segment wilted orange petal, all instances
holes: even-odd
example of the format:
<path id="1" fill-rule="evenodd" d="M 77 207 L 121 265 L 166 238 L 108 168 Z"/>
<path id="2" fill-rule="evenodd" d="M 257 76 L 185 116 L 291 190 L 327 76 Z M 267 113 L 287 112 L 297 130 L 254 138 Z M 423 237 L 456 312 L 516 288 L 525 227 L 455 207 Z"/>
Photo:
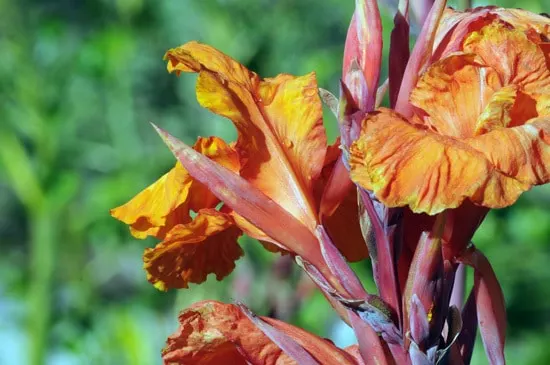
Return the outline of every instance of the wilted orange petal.
<path id="1" fill-rule="evenodd" d="M 181 313 L 179 318 L 180 326 L 176 333 L 170 336 L 167 341 L 167 346 L 163 351 L 164 364 L 204 364 L 208 365 L 227 364 L 247 364 L 288 365 L 296 363 L 287 355 L 247 318 L 236 305 L 228 304 L 212 301 L 203 301 L 195 304 Z M 265 322 L 288 335 L 301 345 L 322 364 L 340 364 L 349 365 L 358 364 L 352 357 L 336 347 L 330 342 L 308 333 L 303 330 L 280 321 L 268 318 L 262 318 Z"/>
<path id="2" fill-rule="evenodd" d="M 144 251 L 144 267 L 147 272 L 147 278 L 156 287 L 161 290 L 166 290 L 170 288 L 187 288 L 189 283 L 200 283 L 204 281 L 209 273 L 215 273 L 218 281 L 228 275 L 234 269 L 236 260 L 242 256 L 243 252 L 237 242 L 238 237 L 243 233 L 236 227 L 231 216 L 212 209 L 202 209 L 191 223 L 177 225 L 170 230 L 165 239 L 153 249 L 149 248 Z"/>
<path id="3" fill-rule="evenodd" d="M 486 134 L 465 140 L 467 144 L 484 154 L 489 161 L 502 173 L 529 185 L 537 185 L 550 182 L 550 117 L 534 119 L 521 126 L 510 128 L 498 128 Z"/>
<path id="4" fill-rule="evenodd" d="M 485 105 L 492 95 L 500 86 L 499 78 L 495 71 L 482 65 L 476 60 L 474 55 L 459 54 L 451 56 L 433 64 L 423 75 L 411 94 L 411 103 L 426 113 L 425 123 L 436 129 L 439 134 L 461 138 L 473 136 L 477 119 L 482 112 Z"/>
<path id="5" fill-rule="evenodd" d="M 514 84 L 519 86 L 521 90 L 530 95 L 550 95 L 550 75 L 544 54 L 537 44 L 533 43 L 524 32 L 512 28 L 501 21 L 495 21 L 476 32 L 472 33 L 464 42 L 463 48 L 464 52 L 478 54 L 485 64 L 497 71 L 503 85 Z M 537 106 L 537 110 L 541 111 L 541 107 Z"/>
<path id="6" fill-rule="evenodd" d="M 194 180 L 179 162 L 173 169 L 125 204 L 117 208 L 111 210 L 111 215 L 129 225 L 132 234 L 137 238 L 144 238 L 150 235 L 163 239 L 168 231 L 176 224 L 187 224 L 190 220 L 189 209 L 197 211 L 203 208 L 210 208 L 215 207 L 219 200 L 202 185 Z M 239 159 L 236 151 L 221 139 L 217 137 L 201 138 L 197 140 L 193 148 L 222 165 L 234 171 L 238 171 L 240 167 Z"/>
<path id="7" fill-rule="evenodd" d="M 198 72 L 197 97 L 201 105 L 220 115 L 227 117 L 233 121 L 239 133 L 239 138 L 236 147 L 242 160 L 241 176 L 250 182 L 313 230 L 316 225 L 316 212 L 312 194 L 312 182 L 321 171 L 326 147 L 326 137 L 322 122 L 322 110 L 314 74 L 298 77 L 284 75 L 261 81 L 258 76 L 222 53 L 210 47 L 192 42 L 178 48 L 168 51 L 166 57 L 169 61 L 169 70 Z M 252 237 L 268 240 L 262 233 L 252 227 L 244 227 Z"/>
<path id="8" fill-rule="evenodd" d="M 352 179 L 365 188 L 373 191 L 380 200 L 389 207 L 404 206 L 408 205 L 414 212 L 436 214 L 448 208 L 457 208 L 467 197 L 477 204 L 489 207 L 502 207 L 510 204 L 530 186 L 507 176 L 494 168 L 483 154 L 464 143 L 453 138 L 439 135 L 413 126 L 396 113 L 386 109 L 382 109 L 366 118 L 363 123 L 362 136 L 352 145 L 350 162 Z"/>

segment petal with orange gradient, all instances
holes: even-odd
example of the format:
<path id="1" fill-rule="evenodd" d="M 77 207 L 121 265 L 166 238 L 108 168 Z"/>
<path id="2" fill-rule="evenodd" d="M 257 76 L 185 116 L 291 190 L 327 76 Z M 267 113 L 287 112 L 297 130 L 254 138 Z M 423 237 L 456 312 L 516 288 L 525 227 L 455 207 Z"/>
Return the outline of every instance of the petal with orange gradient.
<path id="1" fill-rule="evenodd" d="M 168 231 L 176 224 L 187 224 L 191 219 L 188 213 L 190 209 L 197 211 L 203 208 L 213 208 L 219 201 L 203 185 L 195 181 L 180 164 L 176 163 L 175 167 L 124 205 L 111 210 L 111 215 L 129 225 L 132 234 L 137 238 L 144 238 L 150 235 L 163 239 Z M 237 152 L 218 137 L 198 138 L 193 148 L 203 154 L 224 166 L 234 171 L 238 171 L 240 167 Z"/>
<path id="2" fill-rule="evenodd" d="M 240 175 L 278 203 L 312 230 L 316 227 L 316 210 L 312 190 L 313 181 L 319 174 L 322 168 L 326 147 L 326 137 L 322 121 L 322 112 L 321 103 L 317 93 L 316 79 L 314 73 L 301 77 L 282 75 L 261 81 L 258 76 L 227 56 L 211 47 L 192 42 L 167 52 L 166 57 L 169 63 L 169 70 L 200 73 L 197 83 L 197 98 L 202 106 L 233 121 L 239 133 L 236 148 L 241 158 L 242 166 Z M 269 240 L 264 234 L 251 225 L 247 226 L 243 224 L 243 228 L 254 238 Z"/>
<path id="3" fill-rule="evenodd" d="M 477 54 L 482 60 L 484 64 L 492 68 L 498 73 L 503 85 L 514 84 L 519 86 L 521 90 L 531 95 L 550 95 L 550 72 L 543 52 L 539 46 L 531 41 L 524 32 L 513 28 L 502 21 L 495 21 L 480 30 L 469 35 L 463 45 L 464 52 Z M 538 111 L 542 109 L 537 106 Z"/>
<path id="4" fill-rule="evenodd" d="M 196 217 L 189 223 L 176 225 L 169 231 L 164 240 L 155 247 L 146 249 L 144 253 L 144 268 L 147 273 L 147 278 L 157 289 L 165 291 L 171 288 L 187 288 L 189 283 L 201 283 L 205 281 L 208 274 L 214 273 L 219 281 L 235 269 L 235 261 L 242 256 L 243 252 L 237 241 L 242 232 L 235 224 L 231 216 L 213 209 L 204 209 L 199 211 Z"/>
<path id="5" fill-rule="evenodd" d="M 490 132 L 464 141 L 468 145 L 482 153 L 499 171 L 523 183 L 530 185 L 538 185 L 550 182 L 550 117 L 531 119 L 523 125 L 511 128 L 497 128 Z"/>
<path id="6" fill-rule="evenodd" d="M 475 55 L 469 54 L 460 54 L 450 56 L 433 64 L 422 76 L 410 96 L 411 103 L 428 116 L 423 121 L 440 134 L 453 137 L 462 138 L 473 136 L 477 119 L 494 92 L 499 89 L 501 85 L 498 76 L 495 71 L 480 64 Z"/>
<path id="7" fill-rule="evenodd" d="M 364 188 L 373 191 L 377 198 L 389 207 L 408 206 L 416 213 L 424 212 L 432 215 L 449 208 L 456 208 L 467 198 L 476 204 L 492 208 L 508 206 L 514 202 L 530 185 L 507 176 L 495 168 L 483 154 L 465 143 L 450 137 L 443 136 L 412 125 L 397 113 L 387 109 L 382 109 L 367 117 L 363 123 L 361 137 L 352 145 L 350 162 L 352 179 Z"/>
<path id="8" fill-rule="evenodd" d="M 163 359 L 165 364 L 203 364 L 207 365 L 228 364 L 257 364 L 276 365 L 297 364 L 294 360 L 286 354 L 247 317 L 242 313 L 238 306 L 214 301 L 204 301 L 195 304 L 182 312 L 179 317 L 180 326 L 176 332 L 167 339 L 167 345 L 163 351 Z M 322 364 L 332 364 L 355 365 L 359 364 L 352 356 L 339 349 L 327 340 L 322 339 L 303 330 L 280 321 L 268 318 L 262 318 L 265 322 L 286 335 L 292 338 Z"/>
<path id="9" fill-rule="evenodd" d="M 189 191 L 192 184 L 192 179 L 184 168 L 177 162 L 176 166 L 154 183 L 141 192 L 125 204 L 111 210 L 111 215 L 129 225 L 131 232 L 134 237 L 142 239 L 150 235 L 155 236 L 161 239 L 165 236 L 166 232 L 175 224 L 182 223 L 186 223 L 190 220 L 188 209 L 185 205 L 189 198 Z M 184 209 L 177 209 L 181 207 Z"/>

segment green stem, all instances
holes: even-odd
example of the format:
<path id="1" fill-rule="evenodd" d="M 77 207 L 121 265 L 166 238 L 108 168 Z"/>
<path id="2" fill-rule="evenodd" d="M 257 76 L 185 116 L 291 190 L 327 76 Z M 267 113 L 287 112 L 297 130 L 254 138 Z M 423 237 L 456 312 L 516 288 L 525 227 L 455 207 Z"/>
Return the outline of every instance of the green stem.
<path id="1" fill-rule="evenodd" d="M 51 318 L 52 289 L 53 277 L 55 266 L 56 227 L 58 223 L 53 220 L 50 212 L 45 209 L 41 209 L 31 217 L 31 238 L 30 267 L 31 275 L 28 293 L 29 305 L 29 320 L 30 352 L 29 364 L 34 365 L 40 365 L 44 363 L 47 347 L 49 326 Z"/>

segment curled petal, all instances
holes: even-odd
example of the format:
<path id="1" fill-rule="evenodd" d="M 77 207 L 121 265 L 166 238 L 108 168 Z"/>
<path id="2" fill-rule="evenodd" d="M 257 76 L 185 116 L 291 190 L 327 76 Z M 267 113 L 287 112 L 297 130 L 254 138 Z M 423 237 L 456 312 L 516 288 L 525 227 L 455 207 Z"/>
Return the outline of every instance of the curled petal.
<path id="1" fill-rule="evenodd" d="M 241 176 L 278 203 L 312 230 L 316 227 L 316 213 L 312 189 L 313 180 L 317 177 L 322 169 L 326 147 L 326 137 L 322 121 L 322 107 L 317 91 L 316 79 L 314 73 L 301 77 L 296 77 L 289 75 L 280 75 L 271 79 L 261 80 L 258 76 L 227 56 L 211 47 L 194 42 L 190 42 L 180 47 L 168 51 L 165 57 L 168 61 L 168 70 L 200 73 L 197 83 L 197 99 L 202 106 L 233 121 L 239 133 L 236 149 L 241 157 L 242 166 L 240 172 Z M 260 231 L 248 232 L 256 238 L 268 240 Z"/>
<path id="2" fill-rule="evenodd" d="M 426 115 L 423 121 L 440 134 L 455 137 L 468 137 L 473 136 L 478 116 L 482 113 L 484 107 L 496 90 L 500 89 L 500 83 L 497 73 L 490 68 L 484 67 L 478 62 L 473 54 L 458 54 L 446 58 L 432 65 L 421 78 L 411 94 L 411 103 L 422 110 Z"/>
<path id="3" fill-rule="evenodd" d="M 476 204 L 488 207 L 502 207 L 510 204 L 530 186 L 508 176 L 496 169 L 483 154 L 464 143 L 452 138 L 438 135 L 410 124 L 397 114 L 385 108 L 367 117 L 363 123 L 362 136 L 352 145 L 350 162 L 352 179 L 364 188 L 372 191 L 385 204 L 391 207 L 408 205 L 415 212 L 435 214 L 449 208 L 457 208 L 467 197 Z"/>
<path id="4" fill-rule="evenodd" d="M 189 283 L 203 283 L 209 273 L 215 273 L 218 281 L 228 275 L 235 267 L 235 261 L 244 254 L 237 242 L 238 238 L 243 232 L 236 227 L 231 216 L 212 209 L 205 209 L 200 211 L 193 221 L 186 224 L 179 224 L 173 227 L 162 242 L 152 249 L 146 249 L 143 258 L 148 280 L 161 290 L 166 290 L 170 288 L 187 288 Z"/>
<path id="5" fill-rule="evenodd" d="M 543 184 L 550 182 L 550 117 L 532 119 L 524 125 L 511 128 L 499 128 L 480 136 L 465 140 L 468 145 L 484 154 L 491 164 L 504 174 L 513 178 L 529 186 Z"/>
<path id="6" fill-rule="evenodd" d="M 477 54 L 482 60 L 484 64 L 491 67 L 498 73 L 503 85 L 512 84 L 518 85 L 521 90 L 531 95 L 548 95 L 550 91 L 550 72 L 543 52 L 538 46 L 530 40 L 524 32 L 514 29 L 501 21 L 495 21 L 476 32 L 471 33 L 464 42 L 463 47 L 464 52 Z"/>
<path id="7" fill-rule="evenodd" d="M 188 213 L 190 209 L 197 211 L 203 208 L 213 208 L 220 201 L 207 190 L 205 186 L 194 180 L 180 163 L 176 163 L 175 167 L 150 186 L 141 192 L 126 204 L 111 210 L 111 215 L 129 225 L 132 233 L 136 238 L 144 238 L 150 235 L 163 239 L 168 231 L 177 224 L 187 224 L 191 219 Z M 197 152 L 201 153 L 220 164 L 234 171 L 238 171 L 240 167 L 237 152 L 218 137 L 210 137 L 208 138 L 199 138 L 193 147 Z"/>

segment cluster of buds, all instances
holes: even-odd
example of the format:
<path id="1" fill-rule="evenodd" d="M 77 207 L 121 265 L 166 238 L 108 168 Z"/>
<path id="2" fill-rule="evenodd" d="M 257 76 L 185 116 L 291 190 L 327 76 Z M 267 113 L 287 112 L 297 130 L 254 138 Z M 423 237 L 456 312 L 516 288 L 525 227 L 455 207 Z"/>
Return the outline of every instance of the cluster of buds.
<path id="1" fill-rule="evenodd" d="M 181 313 L 179 330 L 169 338 L 162 355 L 166 364 L 438 364 L 469 364 L 478 327 L 490 364 L 504 364 L 506 314 L 503 293 L 488 260 L 470 241 L 489 209 L 510 206 L 527 189 L 550 181 L 550 19 L 521 10 L 486 7 L 458 12 L 446 7 L 445 0 L 438 0 L 418 17 L 424 20 L 413 50 L 409 50 L 409 2 L 400 0 L 391 37 L 388 80 L 379 85 L 382 60 L 382 25 L 376 0 L 357 0 L 346 41 L 343 70 L 338 97 L 317 87 L 315 73 L 299 77 L 286 74 L 264 79 L 211 46 L 192 42 L 166 52 L 169 73 L 198 73 L 197 98 L 202 106 L 232 121 L 239 132 L 237 141 L 229 144 L 216 137 L 200 138 L 192 148 L 156 126 L 157 131 L 179 161 L 173 169 L 126 204 L 111 211 L 112 216 L 128 224 L 134 237 L 154 236 L 162 241 L 154 248 L 145 250 L 144 265 L 148 280 L 159 289 L 187 288 L 189 283 L 202 283 L 211 272 L 220 280 L 234 269 L 236 260 L 244 254 L 237 241 L 243 233 L 260 241 L 268 250 L 289 254 L 323 293 L 340 317 L 352 327 L 358 343 L 342 350 L 329 341 L 278 320 L 255 315 L 242 303 L 199 302 Z M 347 262 L 370 258 L 378 293 L 368 293 Z M 334 145 L 328 145 L 322 121 L 322 99 L 338 121 L 340 136 Z M 464 267 L 473 267 L 474 285 L 465 301 Z M 386 93 L 389 97 L 389 108 L 379 107 Z"/>

